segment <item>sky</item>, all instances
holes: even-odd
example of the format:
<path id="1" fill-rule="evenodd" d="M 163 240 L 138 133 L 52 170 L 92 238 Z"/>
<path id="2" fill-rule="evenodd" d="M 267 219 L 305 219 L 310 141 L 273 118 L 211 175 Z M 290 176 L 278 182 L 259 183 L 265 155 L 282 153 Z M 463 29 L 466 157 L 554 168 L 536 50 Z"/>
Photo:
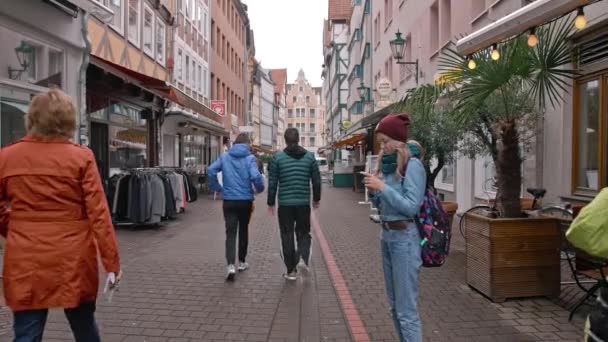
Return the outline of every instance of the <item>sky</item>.
<path id="1" fill-rule="evenodd" d="M 248 7 L 248 13 L 251 27 L 254 32 L 256 59 L 261 62 L 263 69 L 273 69 L 288 68 L 288 83 L 294 82 L 300 69 L 304 70 L 307 79 L 312 86 L 322 86 L 321 76 L 323 60 L 322 42 L 323 20 L 327 18 L 328 8 L 328 0 L 242 0 Z"/>

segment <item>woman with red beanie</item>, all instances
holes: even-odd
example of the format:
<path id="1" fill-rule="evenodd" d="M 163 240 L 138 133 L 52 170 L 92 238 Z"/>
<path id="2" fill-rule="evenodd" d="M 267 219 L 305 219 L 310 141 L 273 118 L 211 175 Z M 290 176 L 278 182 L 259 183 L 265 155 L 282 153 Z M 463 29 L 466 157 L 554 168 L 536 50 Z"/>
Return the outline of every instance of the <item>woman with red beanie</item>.
<path id="1" fill-rule="evenodd" d="M 408 127 L 411 122 L 409 114 L 388 114 L 377 126 L 375 131 L 381 146 L 381 153 L 378 173 L 381 173 L 381 177 L 369 174 L 365 176 L 364 185 L 373 193 L 372 200 L 379 211 L 382 229 L 381 236 L 381 246 L 386 290 L 394 324 L 401 342 L 422 342 L 421 323 L 417 308 L 419 270 L 422 264 L 421 255 L 420 238 L 414 219 L 420 209 L 424 196 L 426 184 L 426 172 L 419 158 L 410 158 L 410 152 L 406 144 L 408 137 Z"/>

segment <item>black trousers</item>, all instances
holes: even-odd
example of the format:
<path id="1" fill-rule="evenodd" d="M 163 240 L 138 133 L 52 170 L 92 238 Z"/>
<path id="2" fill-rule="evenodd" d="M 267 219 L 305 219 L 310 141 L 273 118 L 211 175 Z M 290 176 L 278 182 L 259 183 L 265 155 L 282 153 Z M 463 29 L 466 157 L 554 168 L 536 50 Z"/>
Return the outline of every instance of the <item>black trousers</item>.
<path id="1" fill-rule="evenodd" d="M 280 206 L 278 210 L 278 216 L 280 229 L 283 257 L 288 273 L 294 272 L 301 257 L 308 266 L 310 256 L 312 239 L 310 232 L 310 220 L 311 210 L 310 206 Z M 294 241 L 294 231 L 297 242 L 297 250 Z"/>
<path id="2" fill-rule="evenodd" d="M 252 201 L 245 201 L 225 200 L 223 203 L 223 210 L 226 228 L 226 240 L 225 244 L 226 258 L 228 264 L 235 264 L 236 244 L 237 232 L 239 241 L 238 256 L 240 262 L 245 262 L 248 246 L 248 227 L 252 212 Z"/>

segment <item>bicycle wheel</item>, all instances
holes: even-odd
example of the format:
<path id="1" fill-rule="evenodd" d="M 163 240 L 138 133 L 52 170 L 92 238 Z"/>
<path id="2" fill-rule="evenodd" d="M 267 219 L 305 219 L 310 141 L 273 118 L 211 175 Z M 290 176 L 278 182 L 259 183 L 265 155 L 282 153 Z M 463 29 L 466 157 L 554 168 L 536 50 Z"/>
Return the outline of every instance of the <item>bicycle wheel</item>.
<path id="1" fill-rule="evenodd" d="M 565 220 L 572 220 L 573 218 L 573 212 L 570 210 L 563 207 L 561 206 L 554 205 L 550 206 L 544 207 L 538 210 L 539 215 L 543 215 L 552 217 Z"/>
<path id="2" fill-rule="evenodd" d="M 462 237 L 466 240 L 465 227 L 465 218 L 467 213 L 474 213 L 479 214 L 483 216 L 487 215 L 490 212 L 496 212 L 497 210 L 487 205 L 476 205 L 464 212 L 460 218 L 459 225 L 459 229 Z"/>

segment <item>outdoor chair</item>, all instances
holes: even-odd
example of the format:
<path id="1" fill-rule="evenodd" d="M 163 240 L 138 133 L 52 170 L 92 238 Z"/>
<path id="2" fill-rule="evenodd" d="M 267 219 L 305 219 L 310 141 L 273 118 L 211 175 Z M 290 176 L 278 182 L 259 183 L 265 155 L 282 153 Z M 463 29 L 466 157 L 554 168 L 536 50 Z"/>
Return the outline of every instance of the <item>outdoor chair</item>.
<path id="1" fill-rule="evenodd" d="M 585 294 L 572 309 L 569 316 L 571 321 L 575 313 L 582 305 L 586 303 L 588 299 L 597 297 L 597 293 L 603 288 L 608 288 L 608 282 L 606 276 L 608 273 L 608 259 L 599 258 L 590 255 L 581 250 L 577 249 L 566 240 L 561 246 L 566 249 L 563 254 L 567 262 L 575 283 Z"/>

